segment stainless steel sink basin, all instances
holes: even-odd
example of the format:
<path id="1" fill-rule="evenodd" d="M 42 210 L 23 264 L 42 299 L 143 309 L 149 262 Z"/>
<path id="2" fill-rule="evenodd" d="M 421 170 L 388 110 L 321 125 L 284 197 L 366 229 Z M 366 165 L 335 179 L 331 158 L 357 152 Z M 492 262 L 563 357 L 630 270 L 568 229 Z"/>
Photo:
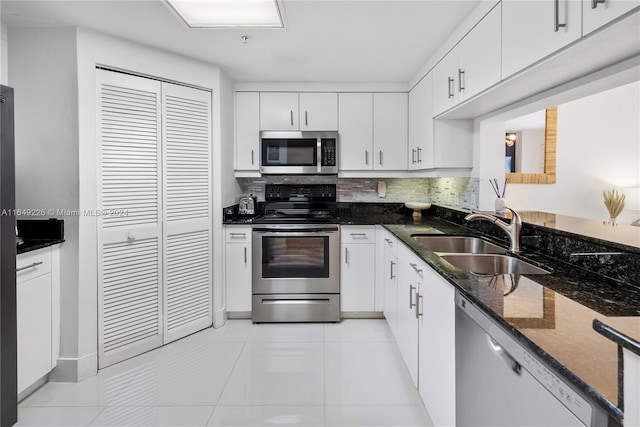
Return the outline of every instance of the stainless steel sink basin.
<path id="1" fill-rule="evenodd" d="M 442 253 L 469 253 L 474 254 L 478 253 L 493 254 L 502 254 L 507 253 L 505 249 L 479 238 L 464 236 L 445 236 L 423 235 L 412 235 L 412 238 L 426 248 L 432 251 Z"/>
<path id="2" fill-rule="evenodd" d="M 548 274 L 550 272 L 522 260 L 507 255 L 489 254 L 453 254 L 441 254 L 441 258 L 458 268 L 467 271 L 480 275 L 522 274 L 527 274 L 531 275 L 540 274 Z"/>

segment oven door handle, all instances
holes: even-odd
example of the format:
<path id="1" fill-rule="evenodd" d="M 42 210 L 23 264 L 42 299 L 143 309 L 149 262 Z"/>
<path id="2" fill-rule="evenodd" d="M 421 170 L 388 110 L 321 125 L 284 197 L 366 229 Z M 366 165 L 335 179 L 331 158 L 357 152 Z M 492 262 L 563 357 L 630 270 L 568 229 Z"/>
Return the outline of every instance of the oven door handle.
<path id="1" fill-rule="evenodd" d="M 299 229 L 301 228 L 293 229 L 283 229 L 261 228 L 253 228 L 253 232 L 265 234 L 280 235 L 297 235 L 313 233 L 317 234 L 322 233 L 328 233 L 337 232 L 340 230 L 336 227 L 328 227 L 326 228 L 317 228 Z"/>

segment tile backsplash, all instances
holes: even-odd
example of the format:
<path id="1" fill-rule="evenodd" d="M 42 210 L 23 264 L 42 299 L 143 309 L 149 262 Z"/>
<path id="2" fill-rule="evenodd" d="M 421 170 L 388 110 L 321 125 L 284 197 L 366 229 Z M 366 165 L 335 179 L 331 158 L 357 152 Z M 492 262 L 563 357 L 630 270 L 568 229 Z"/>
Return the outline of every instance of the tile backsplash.
<path id="1" fill-rule="evenodd" d="M 340 178 L 332 176 L 264 176 L 260 178 L 237 178 L 238 182 L 244 194 L 255 194 L 259 200 L 264 200 L 265 184 L 336 184 L 337 192 L 337 198 L 339 202 L 396 203 L 408 201 L 425 201 L 444 206 L 451 206 L 476 209 L 478 205 L 478 198 L 479 180 L 475 178 L 374 178 Z M 384 198 L 378 197 L 378 183 L 383 181 L 386 185 L 386 194 Z"/>

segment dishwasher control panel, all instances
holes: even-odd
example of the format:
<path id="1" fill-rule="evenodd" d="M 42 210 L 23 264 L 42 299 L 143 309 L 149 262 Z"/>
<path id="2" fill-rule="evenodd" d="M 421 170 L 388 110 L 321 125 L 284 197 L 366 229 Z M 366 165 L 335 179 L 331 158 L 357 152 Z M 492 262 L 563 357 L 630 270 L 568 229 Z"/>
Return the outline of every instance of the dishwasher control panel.
<path id="1" fill-rule="evenodd" d="M 589 426 L 591 422 L 592 412 L 592 406 L 565 383 L 561 380 L 550 370 L 529 353 L 523 349 L 523 356 L 521 360 L 523 367 L 543 385 L 548 390 L 581 420 Z"/>

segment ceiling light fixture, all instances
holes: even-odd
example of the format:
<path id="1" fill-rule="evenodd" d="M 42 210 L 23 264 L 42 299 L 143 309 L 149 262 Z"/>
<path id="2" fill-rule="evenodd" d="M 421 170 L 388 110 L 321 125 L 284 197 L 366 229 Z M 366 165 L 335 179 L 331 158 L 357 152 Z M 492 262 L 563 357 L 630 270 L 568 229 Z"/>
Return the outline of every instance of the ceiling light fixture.
<path id="1" fill-rule="evenodd" d="M 171 10 L 175 12 L 190 28 L 285 28 L 277 0 L 166 0 Z"/>

